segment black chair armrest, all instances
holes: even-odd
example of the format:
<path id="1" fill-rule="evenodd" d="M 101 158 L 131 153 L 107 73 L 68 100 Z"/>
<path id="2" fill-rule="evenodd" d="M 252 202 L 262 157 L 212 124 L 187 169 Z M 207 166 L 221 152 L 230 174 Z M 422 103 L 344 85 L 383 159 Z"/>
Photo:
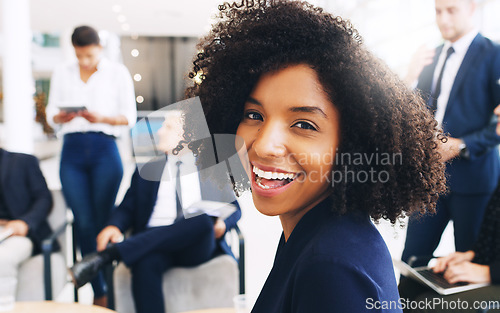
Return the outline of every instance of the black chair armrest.
<path id="1" fill-rule="evenodd" d="M 107 308 L 113 310 L 114 312 L 115 308 L 115 301 L 114 284 L 113 277 L 115 268 L 119 265 L 117 261 L 113 261 L 113 263 L 104 267 L 103 270 L 104 274 L 104 278 L 106 282 L 107 288 Z"/>
<path id="2" fill-rule="evenodd" d="M 44 278 L 44 282 L 45 300 L 53 300 L 52 289 L 51 264 L 51 254 L 54 250 L 57 238 L 64 233 L 68 225 L 72 225 L 72 221 L 68 220 L 63 223 L 47 238 L 42 241 L 42 248 L 41 246 L 43 256 Z"/>
<path id="3" fill-rule="evenodd" d="M 67 226 L 72 224 L 72 222 L 70 221 L 66 221 L 60 225 L 59 226 L 51 235 L 42 241 L 42 251 L 47 251 L 52 252 L 54 244 L 59 236 L 65 231 Z"/>
<path id="4" fill-rule="evenodd" d="M 239 273 L 239 279 L 240 283 L 239 290 L 240 294 L 244 294 L 245 292 L 245 246 L 244 237 L 241 231 L 237 225 L 235 225 L 234 229 L 236 232 L 238 236 L 239 246 L 239 257 L 238 261 Z"/>

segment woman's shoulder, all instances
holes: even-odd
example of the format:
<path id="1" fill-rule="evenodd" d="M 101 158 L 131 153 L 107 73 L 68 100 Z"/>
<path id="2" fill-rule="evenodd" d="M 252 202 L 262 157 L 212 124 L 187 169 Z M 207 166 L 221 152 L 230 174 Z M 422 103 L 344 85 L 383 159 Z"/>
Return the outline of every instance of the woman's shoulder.
<path id="1" fill-rule="evenodd" d="M 314 249 L 303 255 L 295 266 L 293 277 L 293 288 L 299 290 L 302 294 L 306 293 L 311 295 L 303 297 L 311 300 L 309 305 L 319 300 L 317 294 L 328 294 L 337 296 L 335 306 L 343 308 L 342 312 L 367 312 L 366 307 L 367 301 L 377 301 L 381 300 L 398 302 L 398 294 L 394 271 L 389 253 L 382 249 L 371 249 L 369 240 L 362 245 L 350 243 L 343 245 L 338 243 L 342 241 L 341 237 L 337 240 L 328 239 L 324 243 L 329 242 L 334 244 L 330 247 L 319 243 L 314 245 Z M 325 305 L 329 304 L 328 300 L 324 300 Z M 328 232 L 323 234 L 328 235 Z"/>
<path id="2" fill-rule="evenodd" d="M 334 265 L 337 268 L 356 268 L 371 272 L 379 271 L 381 268 L 386 269 L 390 267 L 392 271 L 391 257 L 384 240 L 369 218 L 356 215 L 347 215 L 330 219 L 323 224 L 320 231 L 311 239 L 307 248 L 303 252 L 298 261 L 303 266 L 322 266 L 326 267 Z"/>
<path id="3" fill-rule="evenodd" d="M 386 247 L 384 240 L 367 215 L 361 214 L 351 214 L 347 214 L 333 217 L 325 221 L 320 232 L 316 235 L 316 239 L 312 241 L 314 248 L 314 252 L 328 254 L 335 253 L 340 250 L 344 252 L 344 254 L 355 253 L 356 255 L 370 253 L 374 250 L 378 250 Z"/>

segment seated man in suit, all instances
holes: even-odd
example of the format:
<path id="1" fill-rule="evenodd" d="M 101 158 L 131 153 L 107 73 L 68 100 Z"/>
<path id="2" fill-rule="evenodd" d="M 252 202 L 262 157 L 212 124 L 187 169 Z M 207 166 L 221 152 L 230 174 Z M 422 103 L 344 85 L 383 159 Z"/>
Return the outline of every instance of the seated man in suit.
<path id="1" fill-rule="evenodd" d="M 158 132 L 159 138 L 158 150 L 165 151 L 164 155 L 136 170 L 132 178 L 131 185 L 122 202 L 113 213 L 107 226 L 97 236 L 97 253 L 86 257 L 79 263 L 75 264 L 71 270 L 75 285 L 79 287 L 92 279 L 99 269 L 115 260 L 122 260 L 132 271 L 132 292 L 137 313 L 149 313 L 164 312 L 162 285 L 162 273 L 176 266 L 195 266 L 205 262 L 222 253 L 232 254 L 224 238 L 226 231 L 234 227 L 241 216 L 241 212 L 231 189 L 221 190 L 211 182 L 203 180 L 198 174 L 194 156 L 188 148 L 183 145 L 183 121 L 180 111 L 168 111 L 162 126 Z M 184 218 L 181 208 L 203 199 L 235 204 L 236 210 L 224 220 L 203 214 L 188 218 Z M 122 241 L 123 233 L 132 230 L 132 236 Z M 115 245 L 105 248 L 110 242 Z"/>
<path id="2" fill-rule="evenodd" d="M 19 265 L 33 254 L 40 252 L 42 240 L 52 233 L 46 219 L 52 207 L 52 197 L 40 168 L 37 158 L 31 155 L 9 152 L 0 148 L 0 235 L 8 238 L 4 240 L 0 239 L 0 276 L 16 276 Z"/>

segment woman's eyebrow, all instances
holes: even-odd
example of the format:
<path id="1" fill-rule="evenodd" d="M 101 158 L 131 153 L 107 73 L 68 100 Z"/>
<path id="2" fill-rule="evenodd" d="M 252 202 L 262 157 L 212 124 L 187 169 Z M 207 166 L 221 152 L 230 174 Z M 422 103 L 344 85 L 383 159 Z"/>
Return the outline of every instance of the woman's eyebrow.
<path id="1" fill-rule="evenodd" d="M 251 97 L 248 97 L 247 102 L 249 102 L 256 105 L 262 106 L 262 104 L 257 100 Z"/>
<path id="2" fill-rule="evenodd" d="M 318 113 L 324 117 L 325 118 L 327 118 L 327 116 L 319 107 L 311 106 L 302 106 L 298 107 L 295 107 L 289 108 L 289 111 L 294 112 L 299 112 L 314 113 Z"/>
<path id="3" fill-rule="evenodd" d="M 289 108 L 289 111 L 294 112 L 316 113 L 321 115 L 322 117 L 327 118 L 327 115 L 319 107 L 311 106 L 297 106 L 299 107 L 295 107 Z M 260 106 L 262 106 L 262 104 L 257 100 L 251 97 L 248 97 L 247 102 Z"/>

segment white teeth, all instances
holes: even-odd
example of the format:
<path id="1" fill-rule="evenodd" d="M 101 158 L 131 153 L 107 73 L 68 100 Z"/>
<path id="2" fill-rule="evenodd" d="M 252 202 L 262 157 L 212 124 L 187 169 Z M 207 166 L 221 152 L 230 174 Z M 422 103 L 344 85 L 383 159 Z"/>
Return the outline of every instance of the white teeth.
<path id="1" fill-rule="evenodd" d="M 261 183 L 261 178 L 257 178 L 256 182 L 258 186 L 259 186 L 264 189 L 270 189 L 271 187 L 264 185 Z"/>
<path id="2" fill-rule="evenodd" d="M 253 173 L 254 173 L 259 177 L 267 179 L 278 179 L 282 180 L 285 179 L 294 179 L 296 175 L 293 173 L 286 173 L 278 172 L 264 171 L 260 169 L 255 166 L 253 166 Z"/>

